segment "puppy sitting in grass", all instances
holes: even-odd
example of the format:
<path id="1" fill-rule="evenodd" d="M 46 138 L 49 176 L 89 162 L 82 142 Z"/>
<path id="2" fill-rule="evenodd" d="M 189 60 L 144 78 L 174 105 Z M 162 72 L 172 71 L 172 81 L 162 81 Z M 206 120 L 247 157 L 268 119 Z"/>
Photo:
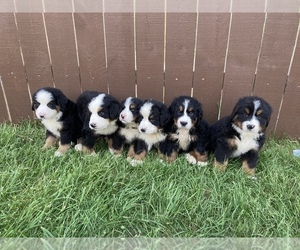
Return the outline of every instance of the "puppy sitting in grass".
<path id="1" fill-rule="evenodd" d="M 76 104 L 70 100 L 65 96 L 61 90 L 54 88 L 49 87 L 45 87 L 38 90 L 33 94 L 32 99 L 32 109 L 35 113 L 36 117 L 40 120 L 46 129 L 46 138 L 45 143 L 42 149 L 47 149 L 55 145 L 58 140 L 59 146 L 56 152 L 55 151 L 55 156 L 60 156 L 67 152 L 71 145 L 72 144 L 76 144 L 81 135 L 81 131 L 82 123 L 79 118 L 77 110 Z"/>

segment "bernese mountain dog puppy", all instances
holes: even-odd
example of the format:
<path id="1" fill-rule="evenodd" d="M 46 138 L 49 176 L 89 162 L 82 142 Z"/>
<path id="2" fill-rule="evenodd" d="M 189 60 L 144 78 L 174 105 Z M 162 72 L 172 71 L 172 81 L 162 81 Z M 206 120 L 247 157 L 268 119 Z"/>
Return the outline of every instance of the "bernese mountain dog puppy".
<path id="1" fill-rule="evenodd" d="M 164 130 L 170 119 L 170 115 L 168 109 L 166 105 L 156 100 L 151 99 L 149 100 L 145 100 L 140 109 L 139 113 L 140 115 L 138 119 L 138 132 L 139 130 L 138 138 L 135 139 L 132 145 L 129 149 L 128 156 L 127 160 L 130 161 L 132 165 L 142 163 L 146 156 L 153 146 L 157 147 L 160 156 L 164 154 L 164 143 L 167 135 Z"/>
<path id="2" fill-rule="evenodd" d="M 118 130 L 119 138 L 120 139 L 115 141 L 114 145 L 112 145 L 114 152 L 115 155 L 121 155 L 123 151 L 123 148 L 125 144 L 130 144 L 137 138 L 139 134 L 138 125 L 139 110 L 143 103 L 143 100 L 133 97 L 129 97 L 127 98 L 121 102 L 121 110 L 118 121 L 119 128 Z"/>
<path id="3" fill-rule="evenodd" d="M 215 166 L 221 171 L 225 171 L 229 158 L 240 157 L 242 161 L 242 168 L 244 172 L 253 177 L 255 176 L 255 169 L 257 164 L 259 151 L 265 143 L 265 131 L 271 118 L 272 108 L 264 99 L 254 96 L 247 96 L 240 99 L 236 104 L 231 114 L 221 119 L 211 126 L 210 147 L 214 153 L 215 159 Z"/>
<path id="4" fill-rule="evenodd" d="M 97 137 L 103 136 L 107 139 L 108 143 L 108 147 L 111 153 L 115 152 L 113 148 L 114 142 L 119 140 L 117 132 L 118 128 L 117 120 L 119 116 L 120 110 L 120 104 L 118 100 L 114 97 L 108 94 L 102 93 L 95 91 L 84 91 L 78 98 L 76 104 L 77 104 L 78 112 L 80 118 L 83 123 L 81 143 L 77 144 L 74 148 L 78 151 L 82 151 L 88 154 L 95 154 L 94 147 Z"/>
<path id="5" fill-rule="evenodd" d="M 81 130 L 82 124 L 78 116 L 77 108 L 75 103 L 70 100 L 65 96 L 61 90 L 54 88 L 49 87 L 45 87 L 36 91 L 32 96 L 32 109 L 35 113 L 36 117 L 41 120 L 46 129 L 46 138 L 45 143 L 42 149 L 46 149 L 52 147 L 59 140 L 59 146 L 56 152 L 55 151 L 55 156 L 60 156 L 68 151 L 72 143 L 76 144 L 81 135 Z"/>
<path id="6" fill-rule="evenodd" d="M 187 152 L 186 157 L 189 163 L 194 164 L 201 166 L 206 166 L 208 153 L 207 152 L 207 147 L 209 140 L 209 125 L 203 118 L 202 106 L 200 102 L 194 98 L 187 96 L 181 96 L 176 98 L 175 98 L 169 108 L 171 116 L 171 120 L 167 128 L 167 132 L 168 134 L 166 142 L 166 149 L 165 154 L 167 162 L 173 162 L 177 158 L 179 151 Z"/>

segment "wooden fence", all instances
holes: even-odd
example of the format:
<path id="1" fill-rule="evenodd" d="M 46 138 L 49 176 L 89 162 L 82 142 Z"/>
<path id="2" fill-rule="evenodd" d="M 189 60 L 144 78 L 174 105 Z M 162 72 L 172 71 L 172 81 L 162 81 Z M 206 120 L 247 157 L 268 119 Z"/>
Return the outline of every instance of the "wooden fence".
<path id="1" fill-rule="evenodd" d="M 285 134 L 294 138 L 300 138 L 300 75 L 299 4 L 297 0 L 166 0 L 3 0 L 0 6 L 0 122 L 9 121 L 16 122 L 27 117 L 34 118 L 31 108 L 31 94 L 39 88 L 45 86 L 54 86 L 61 89 L 70 99 L 75 100 L 82 90 L 95 90 L 107 92 L 120 99 L 130 96 L 136 96 L 143 99 L 153 98 L 169 104 L 174 97 L 180 95 L 193 95 L 203 104 L 205 118 L 211 123 L 230 112 L 237 99 L 245 95 L 257 95 L 266 99 L 272 106 L 274 111 L 269 128 L 278 136 Z"/>

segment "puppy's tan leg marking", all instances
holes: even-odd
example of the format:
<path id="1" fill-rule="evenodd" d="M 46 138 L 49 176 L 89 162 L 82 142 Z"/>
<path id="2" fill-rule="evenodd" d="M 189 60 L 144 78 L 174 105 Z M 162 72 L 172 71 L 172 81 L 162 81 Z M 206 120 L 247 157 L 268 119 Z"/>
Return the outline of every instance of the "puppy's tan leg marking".
<path id="1" fill-rule="evenodd" d="M 66 144 L 62 145 L 59 141 L 59 147 L 55 153 L 55 156 L 60 156 L 64 154 L 68 151 L 71 146 L 71 144 Z"/>
<path id="2" fill-rule="evenodd" d="M 134 146 L 132 145 L 130 145 L 129 150 L 127 154 L 127 160 L 129 158 L 133 158 L 134 156 Z"/>
<path id="3" fill-rule="evenodd" d="M 174 151 L 173 151 L 170 156 L 166 156 L 166 161 L 169 163 L 171 163 L 175 161 L 178 155 L 178 152 Z"/>
<path id="4" fill-rule="evenodd" d="M 144 150 L 142 151 L 138 154 L 135 154 L 134 156 L 134 160 L 141 161 L 142 161 L 146 158 L 147 152 L 148 151 Z"/>
<path id="5" fill-rule="evenodd" d="M 108 147 L 109 151 L 112 155 L 119 156 L 121 155 L 123 151 L 123 147 L 120 148 L 122 149 L 117 150 L 113 148 L 113 142 L 111 138 L 109 138 L 108 140 L 107 138 Z"/>
<path id="6" fill-rule="evenodd" d="M 247 161 L 243 161 L 242 166 L 243 171 L 248 175 L 252 177 L 256 176 L 255 175 L 255 168 L 250 168 Z"/>
<path id="7" fill-rule="evenodd" d="M 214 164 L 216 168 L 219 172 L 224 172 L 226 169 L 228 164 L 228 160 L 225 160 L 224 163 L 219 162 L 215 160 L 215 164 Z"/>
<path id="8" fill-rule="evenodd" d="M 53 146 L 54 146 L 57 141 L 57 138 L 53 137 L 54 136 L 50 136 L 46 138 L 44 146 L 43 145 L 42 150 L 48 149 L 49 148 Z"/>
<path id="9" fill-rule="evenodd" d="M 194 164 L 196 164 L 200 166 L 206 166 L 207 164 L 207 152 L 206 152 L 203 154 L 202 154 L 196 150 L 192 150 L 194 151 L 190 151 L 186 156 L 186 160 L 187 159 L 189 163 Z"/>
<path id="10" fill-rule="evenodd" d="M 96 155 L 95 151 L 94 150 L 94 149 L 89 148 L 85 146 L 82 146 L 82 151 L 87 154 L 92 155 Z"/>

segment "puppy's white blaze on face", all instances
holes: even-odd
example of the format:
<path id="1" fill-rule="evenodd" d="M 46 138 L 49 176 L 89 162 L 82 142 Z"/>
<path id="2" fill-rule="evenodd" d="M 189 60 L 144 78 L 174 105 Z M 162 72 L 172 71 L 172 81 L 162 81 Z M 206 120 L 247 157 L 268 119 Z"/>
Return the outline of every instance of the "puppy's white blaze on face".
<path id="1" fill-rule="evenodd" d="M 98 96 L 92 99 L 88 106 L 88 108 L 91 113 L 89 124 L 89 127 L 93 130 L 97 130 L 106 128 L 109 124 L 109 120 L 101 117 L 98 114 L 99 110 L 104 103 L 104 100 L 105 94 L 99 94 Z"/>
<path id="2" fill-rule="evenodd" d="M 254 103 L 254 111 L 251 120 L 243 122 L 242 126 L 242 130 L 251 132 L 255 133 L 259 133 L 261 130 L 260 123 L 256 116 L 256 113 L 259 108 L 261 104 L 259 100 L 255 100 Z"/>
<path id="3" fill-rule="evenodd" d="M 178 128 L 184 128 L 189 130 L 192 126 L 192 121 L 190 117 L 189 117 L 187 112 L 189 101 L 190 100 L 185 100 L 183 105 L 184 107 L 183 115 L 177 120 L 177 124 L 176 124 Z"/>
<path id="4" fill-rule="evenodd" d="M 139 131 L 142 133 L 149 134 L 153 134 L 158 132 L 158 128 L 149 121 L 149 117 L 151 113 L 151 110 L 153 105 L 151 102 L 147 102 L 141 107 L 140 112 L 140 113 L 143 117 L 143 118 L 138 127 Z"/>
<path id="5" fill-rule="evenodd" d="M 54 99 L 51 93 L 47 91 L 42 89 L 43 90 L 38 91 L 36 95 L 36 101 L 40 104 L 36 110 L 35 109 L 35 113 L 38 119 L 53 119 L 58 115 L 58 111 L 56 109 L 52 109 L 47 106 L 49 102 L 50 102 Z"/>
<path id="6" fill-rule="evenodd" d="M 119 120 L 123 123 L 124 123 L 124 124 L 133 122 L 134 118 L 132 112 L 131 113 L 130 108 L 132 97 L 128 97 L 125 102 L 124 105 L 125 107 L 121 112 L 119 116 Z"/>

